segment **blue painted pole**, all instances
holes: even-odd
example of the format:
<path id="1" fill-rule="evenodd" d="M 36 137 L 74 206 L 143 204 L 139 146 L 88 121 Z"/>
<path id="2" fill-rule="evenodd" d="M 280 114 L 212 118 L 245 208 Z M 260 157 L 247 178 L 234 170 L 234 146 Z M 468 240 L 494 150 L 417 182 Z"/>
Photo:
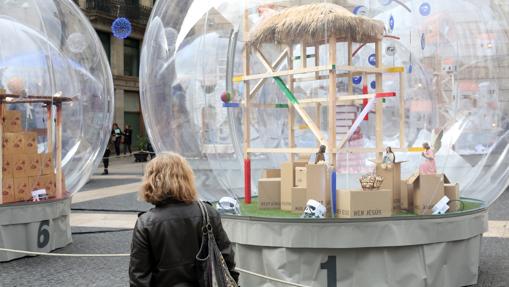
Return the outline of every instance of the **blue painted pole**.
<path id="1" fill-rule="evenodd" d="M 335 218 L 336 206 L 336 195 L 337 197 L 336 188 L 336 172 L 337 171 L 333 170 L 330 179 L 331 177 L 331 184 L 330 182 L 331 190 L 331 199 L 332 217 Z"/>

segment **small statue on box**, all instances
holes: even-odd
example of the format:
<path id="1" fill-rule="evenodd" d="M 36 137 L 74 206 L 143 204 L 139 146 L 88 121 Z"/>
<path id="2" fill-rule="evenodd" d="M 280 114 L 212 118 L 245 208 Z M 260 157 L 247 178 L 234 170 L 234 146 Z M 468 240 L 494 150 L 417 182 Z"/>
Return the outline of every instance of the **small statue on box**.
<path id="1" fill-rule="evenodd" d="M 319 151 L 320 152 L 316 153 L 315 162 L 315 164 L 318 164 L 320 162 L 325 162 L 325 157 L 326 147 L 325 145 L 321 145 L 319 149 Z"/>
<path id="2" fill-rule="evenodd" d="M 393 167 L 392 166 L 395 162 L 395 155 L 392 150 L 392 148 L 388 146 L 386 149 L 386 152 L 383 158 L 383 160 L 381 166 L 384 169 L 389 168 Z"/>
<path id="3" fill-rule="evenodd" d="M 425 151 L 421 153 L 425 160 L 424 161 L 420 166 L 419 169 L 420 174 L 425 175 L 437 174 L 436 173 L 436 165 L 435 160 L 434 153 L 429 144 L 424 142 L 423 147 Z"/>

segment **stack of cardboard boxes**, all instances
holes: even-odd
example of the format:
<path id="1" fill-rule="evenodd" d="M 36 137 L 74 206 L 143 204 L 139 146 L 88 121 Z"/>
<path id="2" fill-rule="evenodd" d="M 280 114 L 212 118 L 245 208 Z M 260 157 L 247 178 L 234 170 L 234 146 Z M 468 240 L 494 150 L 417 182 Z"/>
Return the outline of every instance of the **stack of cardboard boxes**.
<path id="1" fill-rule="evenodd" d="M 376 164 L 376 174 L 385 178 L 379 190 L 336 190 L 337 201 L 336 208 L 336 215 L 341 218 L 357 218 L 388 217 L 398 213 L 402 210 L 414 212 L 419 215 L 429 215 L 433 206 L 446 194 L 451 201 L 449 212 L 459 210 L 459 184 L 451 184 L 448 178 L 443 174 L 429 175 L 415 175 L 406 180 L 401 180 L 401 161 L 390 165 Z M 317 200 L 330 210 L 330 173 L 326 164 L 309 164 L 306 160 L 283 163 L 280 169 L 265 170 L 258 184 L 260 209 L 278 209 L 300 213 L 304 211 L 306 204 L 309 199 Z"/>
<path id="2" fill-rule="evenodd" d="M 266 170 L 258 183 L 259 205 L 259 209 L 278 209 L 300 213 L 304 211 L 306 204 L 309 199 L 313 199 L 321 203 L 326 207 L 330 207 L 330 179 L 327 165 L 322 163 L 316 164 L 310 164 L 305 160 L 299 160 L 292 162 L 287 162 L 282 164 L 280 169 L 270 170 Z"/>
<path id="3" fill-rule="evenodd" d="M 52 154 L 38 154 L 37 149 L 37 133 L 23 131 L 21 124 L 21 113 L 18 111 L 13 111 L 5 110 L 3 121 L 3 141 L 2 145 L 3 151 L 3 160 L 2 171 L 3 175 L 2 186 L 3 188 L 0 199 L 0 204 L 27 201 L 32 200 L 32 190 L 45 189 L 49 198 L 56 197 L 56 177 L 52 158 Z"/>

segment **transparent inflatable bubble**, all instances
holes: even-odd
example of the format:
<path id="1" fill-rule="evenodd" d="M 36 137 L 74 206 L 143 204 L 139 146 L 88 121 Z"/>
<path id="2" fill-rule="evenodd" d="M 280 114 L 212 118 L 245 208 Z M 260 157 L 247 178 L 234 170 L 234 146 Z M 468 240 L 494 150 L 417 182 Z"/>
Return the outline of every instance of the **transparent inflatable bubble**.
<path id="1" fill-rule="evenodd" d="M 144 42 L 141 65 L 142 108 L 150 137 L 157 152 L 172 150 L 181 153 L 190 160 L 196 172 L 200 193 L 205 199 L 216 200 L 223 196 L 243 197 L 243 173 L 243 120 L 244 82 L 235 79 L 244 74 L 246 28 L 250 32 L 267 18 L 285 9 L 311 3 L 332 3 L 341 5 L 354 13 L 382 21 L 385 25 L 385 34 L 382 43 L 382 62 L 384 67 L 403 67 L 403 83 L 396 72 L 384 74 L 382 85 L 384 91 L 405 92 L 403 107 L 398 96 L 385 99 L 383 105 L 383 146 L 393 146 L 398 161 L 406 161 L 402 166 L 402 178 L 407 178 L 418 171 L 423 160 L 419 148 L 427 141 L 436 151 L 437 172 L 446 174 L 450 181 L 459 183 L 461 196 L 482 200 L 489 206 L 508 186 L 509 171 L 505 164 L 507 157 L 507 111 L 502 104 L 506 96 L 499 76 L 504 68 L 500 63 L 508 48 L 506 35 L 507 23 L 498 6 L 484 1 L 358 1 L 355 6 L 349 1 L 226 1 L 159 1 L 154 8 Z M 256 96 L 250 102 L 257 106 L 250 111 L 250 148 L 284 148 L 289 146 L 288 100 L 276 79 L 268 79 L 259 85 L 257 80 L 250 81 L 250 89 L 257 88 Z M 339 151 L 335 161 L 338 188 L 360 188 L 359 177 L 374 170 L 375 151 L 360 153 L 354 150 L 376 147 L 375 114 L 369 113 Z M 250 154 L 252 174 L 251 183 L 255 196 L 258 181 L 264 169 L 277 168 L 288 159 L 288 153 L 252 153 Z M 304 68 L 299 45 L 294 45 L 290 50 L 294 57 L 292 61 L 277 59 L 287 46 L 266 43 L 261 46 L 266 61 L 281 71 L 292 69 L 289 65 Z M 300 78 L 293 86 L 293 94 L 299 101 L 328 97 L 328 80 L 308 81 Z M 302 118 L 297 115 L 294 127 L 295 146 L 318 151 L 319 143 Z M 352 64 L 359 67 L 375 67 L 375 44 L 362 45 L 355 43 L 353 47 Z M 308 44 L 306 65 L 310 67 L 328 64 L 328 48 L 326 43 Z M 352 79 L 352 94 L 377 93 L 375 75 L 358 75 Z M 328 117 L 326 104 L 320 108 L 305 107 L 307 114 L 316 121 L 320 131 L 327 136 Z M 247 64 L 251 75 L 266 73 L 269 68 L 253 52 Z M 366 103 L 352 102 L 335 110 L 340 115 L 352 114 L 357 119 Z M 339 97 L 347 95 L 350 84 L 346 78 L 337 78 L 336 89 Z M 346 45 L 337 44 L 337 65 L 346 65 L 348 51 Z M 351 122 L 338 136 L 338 143 L 351 127 Z M 399 132 L 402 120 L 404 134 Z"/>
<path id="2" fill-rule="evenodd" d="M 113 109 L 113 84 L 108 62 L 100 41 L 87 19 L 73 1 L 51 1 L 43 0 L 19 1 L 1 0 L 0 5 L 0 40 L 2 44 L 0 48 L 0 81 L 3 93 L 14 94 L 24 99 L 41 96 L 54 97 L 70 97 L 72 102 L 62 104 L 62 160 L 66 191 L 70 194 L 76 192 L 84 185 L 102 157 L 110 132 Z M 25 133 L 29 132 L 37 134 L 37 150 L 39 154 L 50 153 L 55 154 L 54 146 L 48 146 L 48 127 L 53 131 L 50 138 L 54 143 L 56 128 L 55 124 L 56 108 L 48 109 L 44 103 L 26 104 L 7 104 L 7 110 L 21 112 L 21 129 L 15 132 Z"/>

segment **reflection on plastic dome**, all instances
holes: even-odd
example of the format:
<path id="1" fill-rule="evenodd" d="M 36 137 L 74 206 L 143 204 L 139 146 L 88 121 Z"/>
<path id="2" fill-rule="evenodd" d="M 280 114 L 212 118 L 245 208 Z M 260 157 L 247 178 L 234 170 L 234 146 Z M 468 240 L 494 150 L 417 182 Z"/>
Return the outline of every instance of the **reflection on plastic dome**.
<path id="1" fill-rule="evenodd" d="M 281 44 L 263 43 L 260 47 L 266 64 L 253 52 L 246 64 L 245 52 L 246 27 L 251 34 L 266 19 L 288 8 L 313 3 L 331 3 L 340 5 L 357 14 L 382 21 L 385 25 L 385 34 L 382 43 L 382 62 L 384 67 L 403 67 L 403 84 L 397 72 L 383 74 L 382 91 L 405 91 L 402 102 L 398 96 L 383 100 L 383 146 L 395 147 L 397 161 L 407 161 L 402 165 L 401 178 L 408 178 L 418 170 L 423 160 L 420 148 L 424 142 L 432 143 L 436 156 L 437 172 L 446 174 L 449 180 L 459 184 L 462 197 L 476 198 L 490 204 L 507 188 L 509 173 L 507 166 L 507 112 L 500 103 L 504 97 L 498 75 L 503 73 L 500 60 L 508 51 L 507 22 L 496 6 L 479 0 L 425 1 L 175 1 L 158 1 L 152 14 L 143 47 L 141 66 L 142 106 L 150 136 L 157 151 L 174 150 L 189 158 L 196 171 L 200 193 L 205 199 L 216 200 L 223 196 L 242 196 L 244 187 L 242 169 L 244 136 L 243 131 L 245 81 L 239 80 L 248 68 L 251 75 L 309 67 L 318 67 L 328 64 L 328 43 L 306 43 L 306 61 L 301 60 L 302 51 L 299 45 L 293 45 L 289 52 L 295 57 L 279 57 L 287 46 Z M 327 104 L 306 106 L 303 110 L 316 124 L 318 132 L 314 131 L 303 117 L 295 116 L 293 127 L 289 123 L 288 95 L 284 91 L 284 85 L 290 85 L 285 74 L 281 74 L 283 85 L 277 79 L 249 80 L 249 89 L 257 95 L 249 99 L 254 108 L 250 109 L 250 149 L 261 151 L 250 153 L 253 186 L 255 190 L 264 169 L 277 168 L 288 159 L 288 154 L 265 152 L 269 149 L 288 147 L 294 133 L 295 145 L 308 154 L 311 149 L 318 151 L 319 143 L 315 135 L 321 132 L 327 139 L 329 120 Z M 377 144 L 377 122 L 373 109 L 350 134 L 351 125 L 368 103 L 352 100 L 351 104 L 338 106 L 336 119 L 347 120 L 336 124 L 336 145 L 347 137 L 334 162 L 338 189 L 360 188 L 359 176 L 373 171 L 374 166 L 370 161 L 382 150 Z M 295 76 L 290 90 L 298 101 L 328 97 L 329 83 L 321 70 Z M 335 83 L 338 96 L 380 93 L 374 74 L 362 73 L 351 79 L 339 77 Z M 355 44 L 352 50 L 352 65 L 358 67 L 376 67 L 375 44 Z M 348 46 L 337 44 L 337 65 L 348 65 Z M 372 150 L 361 154 L 357 150 Z M 305 78 L 316 77 L 313 82 Z"/>
<path id="2" fill-rule="evenodd" d="M 0 51 L 0 72 L 1 88 L 7 93 L 22 96 L 60 96 L 72 98 L 72 102 L 63 104 L 62 159 L 66 190 L 71 193 L 78 191 L 84 184 L 101 158 L 109 136 L 112 113 L 113 87 L 107 59 L 96 33 L 78 7 L 71 1 L 48 1 L 44 0 L 20 1 L 2 0 L 0 4 L 0 40 L 2 44 Z M 42 103 L 33 104 L 9 104 L 7 109 L 20 111 L 21 115 L 21 131 L 37 133 L 38 153 L 56 153 L 48 144 L 48 137 L 46 132 L 48 125 L 47 107 Z M 53 107 L 51 119 L 55 120 L 56 108 Z"/>

